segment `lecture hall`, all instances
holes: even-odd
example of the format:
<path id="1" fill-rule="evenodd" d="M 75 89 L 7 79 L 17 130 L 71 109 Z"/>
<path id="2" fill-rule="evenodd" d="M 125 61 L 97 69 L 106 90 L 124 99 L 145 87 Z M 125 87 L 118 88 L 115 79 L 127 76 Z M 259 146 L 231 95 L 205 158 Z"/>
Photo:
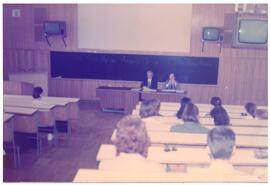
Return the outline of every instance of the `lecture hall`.
<path id="1" fill-rule="evenodd" d="M 139 1 L 123 2 L 74 2 L 72 3 L 36 3 L 30 2 L 2 3 L 3 59 L 3 103 L 3 182 L 67 182 L 80 183 L 100 182 L 155 183 L 163 182 L 186 183 L 268 183 L 268 2 L 256 3 L 209 3 L 177 2 L 173 3 L 159 2 L 144 3 Z"/>

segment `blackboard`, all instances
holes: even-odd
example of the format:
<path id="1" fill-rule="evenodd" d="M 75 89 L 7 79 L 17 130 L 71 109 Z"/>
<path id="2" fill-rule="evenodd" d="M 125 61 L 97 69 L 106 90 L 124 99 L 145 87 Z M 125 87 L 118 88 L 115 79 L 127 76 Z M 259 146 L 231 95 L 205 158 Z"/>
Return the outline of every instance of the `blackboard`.
<path id="1" fill-rule="evenodd" d="M 178 82 L 189 84 L 217 84 L 218 78 L 218 72 L 219 58 L 215 57 L 202 57 L 180 56 L 149 55 L 129 54 L 120 54 L 98 53 L 67 52 L 61 52 L 51 51 L 50 55 L 51 67 L 51 77 L 73 78 L 84 79 L 95 79 L 114 80 L 137 81 L 141 81 L 146 75 L 146 71 L 150 69 L 154 72 L 154 77 L 156 77 L 159 83 L 167 80 L 169 73 L 174 73 Z"/>

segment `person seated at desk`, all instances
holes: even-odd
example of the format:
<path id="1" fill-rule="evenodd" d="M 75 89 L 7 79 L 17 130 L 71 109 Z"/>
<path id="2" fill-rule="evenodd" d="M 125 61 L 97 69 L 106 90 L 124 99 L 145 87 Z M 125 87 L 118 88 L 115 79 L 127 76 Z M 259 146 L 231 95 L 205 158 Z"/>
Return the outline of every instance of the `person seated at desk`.
<path id="1" fill-rule="evenodd" d="M 116 133 L 116 138 L 114 142 L 117 151 L 116 158 L 112 160 L 104 160 L 100 162 L 99 167 L 100 170 L 123 171 L 135 171 L 142 172 L 140 171 L 149 172 L 166 172 L 165 168 L 161 164 L 146 160 L 148 152 L 148 148 L 150 145 L 150 141 L 145 128 L 145 123 L 138 117 L 130 116 L 126 116 L 120 120 L 117 124 Z"/>
<path id="2" fill-rule="evenodd" d="M 169 75 L 169 79 L 165 82 L 164 87 L 164 89 L 169 90 L 180 90 L 180 87 L 177 81 L 176 81 L 174 73 L 170 73 Z"/>
<path id="3" fill-rule="evenodd" d="M 219 107 L 215 108 L 212 112 L 211 110 L 211 115 L 214 119 L 214 122 L 215 126 L 225 126 L 230 124 L 230 120 L 229 116 L 225 110 L 225 109 L 222 108 L 222 107 Z"/>
<path id="4" fill-rule="evenodd" d="M 146 88 L 147 90 L 147 88 L 150 89 L 157 89 L 157 81 L 154 77 L 154 75 L 152 71 L 150 70 L 147 71 L 147 75 L 146 77 L 142 82 L 140 87 L 144 89 Z"/>
<path id="5" fill-rule="evenodd" d="M 214 120 L 215 124 L 216 122 L 216 116 L 221 116 L 220 113 L 225 116 L 225 114 L 228 120 L 229 118 L 229 116 L 226 110 L 223 108 L 221 98 L 219 97 L 212 97 L 210 101 L 210 104 L 214 106 L 214 107 L 210 112 L 210 116 L 215 119 Z"/>
<path id="6" fill-rule="evenodd" d="M 183 112 L 182 119 L 185 122 L 182 124 L 175 125 L 171 127 L 170 132 L 174 132 L 191 133 L 208 133 L 209 131 L 209 129 L 202 126 L 199 122 L 198 117 L 199 111 L 197 106 L 191 103 L 190 103 L 186 105 Z"/>
<path id="7" fill-rule="evenodd" d="M 191 99 L 187 97 L 183 97 L 180 101 L 181 106 L 180 107 L 177 113 L 177 118 L 180 119 L 182 118 L 182 116 L 184 109 L 187 104 L 192 103 Z"/>
<path id="8" fill-rule="evenodd" d="M 211 159 L 210 167 L 206 168 L 195 168 L 189 167 L 188 169 L 188 173 L 197 173 L 204 174 L 204 173 L 213 175 L 217 174 L 232 175 L 245 175 L 244 172 L 239 171 L 235 169 L 234 168 L 230 162 L 230 160 L 235 151 L 235 139 L 236 141 L 235 133 L 230 128 L 220 126 L 222 127 L 216 127 L 211 130 L 208 134 L 207 139 L 207 150 Z"/>
<path id="9" fill-rule="evenodd" d="M 32 97 L 35 99 L 40 99 L 41 97 L 42 92 L 43 94 L 43 89 L 40 87 L 34 87 L 32 93 Z"/>
<path id="10" fill-rule="evenodd" d="M 264 109 L 257 109 L 257 108 L 256 104 L 249 102 L 245 105 L 245 109 L 248 114 L 254 118 L 261 119 L 266 119 L 267 121 L 268 117 L 268 111 Z"/>

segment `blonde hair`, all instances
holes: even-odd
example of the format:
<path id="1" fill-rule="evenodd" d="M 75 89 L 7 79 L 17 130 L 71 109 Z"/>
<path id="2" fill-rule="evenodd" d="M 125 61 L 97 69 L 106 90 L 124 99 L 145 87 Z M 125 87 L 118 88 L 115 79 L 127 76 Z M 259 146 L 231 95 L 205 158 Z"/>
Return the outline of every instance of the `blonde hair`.
<path id="1" fill-rule="evenodd" d="M 122 118 L 117 124 L 116 137 L 116 141 L 115 139 L 114 143 L 117 149 L 117 155 L 122 152 L 125 153 L 136 153 L 141 155 L 145 157 L 147 157 L 148 150 L 148 146 L 150 146 L 150 141 L 146 131 L 145 124 L 139 117 L 129 116 Z"/>

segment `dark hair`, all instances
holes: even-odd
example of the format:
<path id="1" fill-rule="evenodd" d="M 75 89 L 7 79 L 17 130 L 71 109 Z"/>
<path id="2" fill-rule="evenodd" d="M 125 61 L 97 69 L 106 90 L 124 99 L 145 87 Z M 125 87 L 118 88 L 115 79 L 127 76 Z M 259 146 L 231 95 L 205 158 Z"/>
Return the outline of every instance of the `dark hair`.
<path id="1" fill-rule="evenodd" d="M 160 105 L 160 101 L 156 99 L 152 99 L 148 100 L 144 100 L 141 104 L 140 108 L 140 112 L 139 113 L 142 118 L 151 117 L 151 116 L 155 116 L 159 115 Z"/>
<path id="2" fill-rule="evenodd" d="M 39 96 L 43 93 L 43 89 L 40 87 L 35 87 L 33 88 L 32 97 L 36 99 L 39 98 L 41 97 Z"/>
<path id="3" fill-rule="evenodd" d="M 191 103 L 191 99 L 187 97 L 183 97 L 180 101 L 181 106 L 180 107 L 177 113 L 177 118 L 180 119 L 181 119 L 185 106 L 189 103 Z"/>
<path id="4" fill-rule="evenodd" d="M 215 107 L 210 113 L 211 117 L 215 118 L 214 119 L 215 126 L 216 125 L 229 125 L 230 121 L 229 115 L 228 115 L 226 110 L 221 106 L 219 107 Z"/>
<path id="5" fill-rule="evenodd" d="M 210 147 L 211 154 L 214 159 L 230 159 L 235 145 L 235 133 L 230 128 L 222 126 L 219 126 L 214 128 L 208 133 L 207 142 L 209 149 Z"/>
<path id="6" fill-rule="evenodd" d="M 198 107 L 195 105 L 191 103 L 189 103 L 185 106 L 182 116 L 182 118 L 184 122 L 191 121 L 189 122 L 199 123 L 198 117 L 197 117 L 199 113 Z"/>
<path id="7" fill-rule="evenodd" d="M 222 104 L 221 98 L 217 97 L 212 97 L 210 101 L 210 104 L 214 106 L 221 106 Z"/>
<path id="8" fill-rule="evenodd" d="M 248 113 L 253 117 L 255 118 L 256 111 L 257 107 L 256 109 L 256 104 L 249 102 L 245 105 L 245 109 L 247 112 Z"/>

